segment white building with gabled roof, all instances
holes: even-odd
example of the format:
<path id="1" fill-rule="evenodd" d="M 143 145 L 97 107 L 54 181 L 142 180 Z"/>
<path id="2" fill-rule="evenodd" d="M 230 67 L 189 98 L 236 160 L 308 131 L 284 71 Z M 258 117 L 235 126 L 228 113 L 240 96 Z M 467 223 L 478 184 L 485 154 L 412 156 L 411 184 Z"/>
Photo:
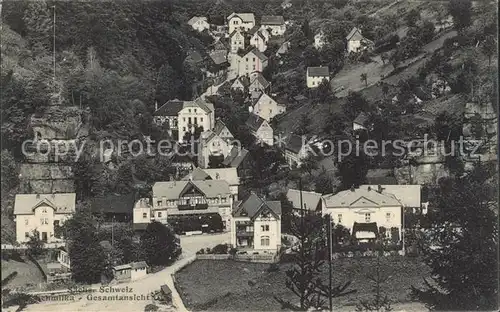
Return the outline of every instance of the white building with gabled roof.
<path id="1" fill-rule="evenodd" d="M 188 25 L 192 27 L 195 30 L 199 32 L 203 32 L 204 30 L 208 30 L 210 27 L 210 23 L 209 25 L 207 17 L 198 16 L 194 16 L 188 21 Z"/>
<path id="2" fill-rule="evenodd" d="M 227 19 L 229 27 L 229 33 L 232 33 L 234 30 L 239 28 L 243 30 L 247 31 L 251 29 L 255 26 L 255 17 L 253 13 L 233 13 L 227 17 Z"/>

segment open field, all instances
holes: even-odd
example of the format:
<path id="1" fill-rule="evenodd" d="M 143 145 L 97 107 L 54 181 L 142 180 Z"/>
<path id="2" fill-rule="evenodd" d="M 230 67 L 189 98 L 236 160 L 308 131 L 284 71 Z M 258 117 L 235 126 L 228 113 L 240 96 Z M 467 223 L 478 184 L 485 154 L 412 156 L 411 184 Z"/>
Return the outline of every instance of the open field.
<path id="1" fill-rule="evenodd" d="M 269 265 L 262 264 L 227 261 L 200 260 L 193 263 L 177 273 L 176 278 L 184 303 L 188 309 L 196 311 L 204 310 L 219 311 L 275 311 L 281 308 L 274 298 L 276 296 L 290 300 L 295 300 L 294 295 L 285 286 L 285 272 L 291 264 L 282 264 L 277 272 L 267 272 Z M 389 294 L 395 305 L 403 304 L 413 306 L 419 306 L 419 303 L 411 303 L 409 299 L 409 289 L 411 285 L 421 285 L 424 277 L 428 276 L 429 269 L 417 259 L 413 258 L 392 257 L 381 259 L 382 271 L 390 277 L 388 282 L 383 286 L 383 290 Z M 336 284 L 352 279 L 351 289 L 357 289 L 357 293 L 333 301 L 338 309 L 343 307 L 349 310 L 354 310 L 354 306 L 362 299 L 372 296 L 371 290 L 373 285 L 368 281 L 366 275 L 375 270 L 375 258 L 365 258 L 361 259 L 347 259 L 335 260 L 333 277 Z M 327 271 L 322 273 L 324 281 L 328 281 Z"/>

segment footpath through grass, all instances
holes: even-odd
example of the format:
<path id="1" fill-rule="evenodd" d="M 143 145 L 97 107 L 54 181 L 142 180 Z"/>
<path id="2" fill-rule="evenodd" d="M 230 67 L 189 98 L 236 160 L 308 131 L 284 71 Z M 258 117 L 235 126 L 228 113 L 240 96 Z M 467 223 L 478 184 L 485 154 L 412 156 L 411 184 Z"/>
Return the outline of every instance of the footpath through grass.
<path id="1" fill-rule="evenodd" d="M 273 311 L 280 310 L 281 306 L 275 301 L 274 296 L 293 300 L 297 298 L 285 286 L 285 272 L 291 264 L 281 264 L 278 272 L 266 272 L 270 265 L 266 264 L 239 262 L 227 260 L 222 261 L 210 260 L 198 260 L 177 273 L 175 277 L 184 303 L 189 310 L 199 311 L 203 310 L 220 311 Z M 417 286 L 423 284 L 423 278 L 429 276 L 429 268 L 417 258 L 391 257 L 381 258 L 381 271 L 390 276 L 383 289 L 389 296 L 395 305 L 410 302 L 409 293 L 411 284 Z M 355 305 L 362 299 L 372 296 L 373 284 L 367 279 L 366 275 L 375 271 L 376 262 L 375 258 L 362 258 L 358 259 L 349 258 L 334 260 L 334 284 L 352 280 L 352 288 L 357 289 L 357 293 L 333 301 L 337 307 L 348 307 L 353 310 Z M 323 277 L 328 282 L 328 268 L 325 262 Z"/>

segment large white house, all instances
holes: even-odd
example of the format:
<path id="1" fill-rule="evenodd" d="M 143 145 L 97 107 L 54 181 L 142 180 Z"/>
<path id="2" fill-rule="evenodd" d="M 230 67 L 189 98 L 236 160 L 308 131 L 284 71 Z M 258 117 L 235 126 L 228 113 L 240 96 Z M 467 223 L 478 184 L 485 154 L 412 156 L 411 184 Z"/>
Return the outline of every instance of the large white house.
<path id="1" fill-rule="evenodd" d="M 281 201 L 267 201 L 262 199 L 254 193 L 251 193 L 249 197 L 244 201 L 238 201 L 234 203 L 231 223 L 231 243 L 233 247 L 240 249 L 249 249 L 257 252 L 274 253 L 278 251 L 281 245 Z"/>
<path id="2" fill-rule="evenodd" d="M 16 238 L 17 242 L 22 243 L 28 241 L 34 230 L 38 232 L 41 240 L 48 243 L 60 241 L 62 237 L 56 237 L 55 229 L 60 226 L 75 213 L 76 193 L 58 193 L 56 194 L 17 194 L 15 198 L 14 211 L 16 226 Z"/>
<path id="3" fill-rule="evenodd" d="M 229 230 L 231 215 L 231 210 L 233 199 L 228 182 L 221 180 L 200 180 L 196 181 L 191 179 L 180 181 L 156 182 L 153 186 L 152 206 L 147 199 L 142 199 L 137 202 L 134 208 L 133 218 L 134 220 L 134 227 L 141 224 L 146 225 L 153 220 L 166 224 L 172 218 L 175 220 L 183 217 L 192 216 L 200 216 L 218 214 L 222 217 L 224 230 Z"/>
<path id="4" fill-rule="evenodd" d="M 268 122 L 277 115 L 281 114 L 286 112 L 286 106 L 282 104 L 278 103 L 267 94 L 263 93 L 255 102 L 253 108 L 253 113 L 259 116 L 264 119 Z"/>
<path id="5" fill-rule="evenodd" d="M 254 32 L 250 31 L 250 36 L 251 34 L 250 41 L 250 45 L 256 47 L 260 52 L 264 52 L 267 48 L 267 43 L 269 39 L 265 34 L 265 30 L 257 30 Z"/>
<path id="6" fill-rule="evenodd" d="M 286 30 L 286 25 L 283 16 L 262 16 L 261 19 L 261 28 L 270 30 L 270 34 L 273 36 L 283 36 Z"/>
<path id="7" fill-rule="evenodd" d="M 359 240 L 371 240 L 380 237 L 391 238 L 397 241 L 401 240 L 403 204 L 393 194 L 387 193 L 380 189 L 364 185 L 357 188 L 353 188 L 334 194 L 324 195 L 322 209 L 323 215 L 330 214 L 334 223 L 342 225 L 350 230 L 352 235 Z"/>
<path id="8" fill-rule="evenodd" d="M 206 169 L 196 168 L 193 171 L 183 178 L 183 180 L 203 181 L 204 180 L 221 180 L 226 181 L 229 185 L 230 192 L 232 196 L 233 201 L 238 199 L 240 181 L 238 175 L 237 168 L 210 168 Z"/>
<path id="9" fill-rule="evenodd" d="M 195 16 L 196 17 L 192 17 L 188 22 L 188 26 L 189 25 L 195 30 L 199 32 L 201 32 L 210 28 L 210 24 L 208 22 L 207 17 L 203 17 Z"/>
<path id="10" fill-rule="evenodd" d="M 183 108 L 179 111 L 178 116 L 178 125 L 179 141 L 182 142 L 185 134 L 189 132 L 194 133 L 197 127 L 201 127 L 205 130 L 212 129 L 215 125 L 215 115 L 214 108 L 213 104 L 205 101 L 201 98 L 197 98 L 196 100 L 192 101 L 183 101 Z"/>
<path id="11" fill-rule="evenodd" d="M 251 29 L 255 26 L 255 17 L 253 13 L 233 13 L 226 19 L 228 20 L 229 30 L 230 35 L 234 30 L 239 29 L 243 29 L 241 30 L 247 31 Z"/>
<path id="12" fill-rule="evenodd" d="M 328 66 L 322 66 L 318 67 L 309 67 L 307 68 L 306 77 L 306 83 L 308 88 L 317 88 L 323 81 L 324 80 L 330 81 L 329 70 Z"/>
<path id="13" fill-rule="evenodd" d="M 246 123 L 252 135 L 256 138 L 258 142 L 262 142 L 270 146 L 274 145 L 274 133 L 272 128 L 266 120 L 259 116 L 255 114 L 251 113 Z"/>

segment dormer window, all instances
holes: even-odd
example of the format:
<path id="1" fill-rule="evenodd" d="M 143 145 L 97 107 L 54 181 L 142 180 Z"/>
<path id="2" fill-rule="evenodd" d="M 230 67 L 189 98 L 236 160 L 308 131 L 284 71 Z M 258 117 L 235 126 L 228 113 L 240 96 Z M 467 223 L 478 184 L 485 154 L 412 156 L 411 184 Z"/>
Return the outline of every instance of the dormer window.
<path id="1" fill-rule="evenodd" d="M 43 207 L 45 208 L 42 208 L 42 213 L 47 213 L 47 208 Z"/>

